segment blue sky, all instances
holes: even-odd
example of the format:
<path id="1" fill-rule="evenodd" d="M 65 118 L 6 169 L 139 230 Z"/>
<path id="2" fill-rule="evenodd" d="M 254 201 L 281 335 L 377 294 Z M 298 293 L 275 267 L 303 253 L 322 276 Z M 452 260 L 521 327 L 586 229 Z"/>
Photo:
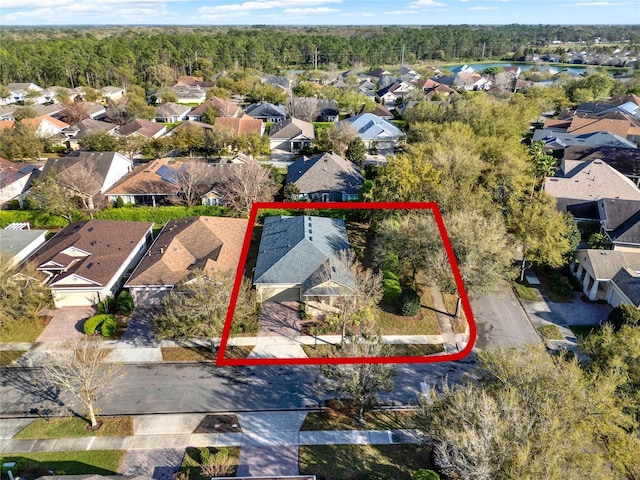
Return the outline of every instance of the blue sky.
<path id="1" fill-rule="evenodd" d="M 246 0 L 0 0 L 0 25 L 106 25 L 110 24 L 223 25 L 363 25 L 502 24 L 640 24 L 640 0 L 625 1 L 557 0 Z"/>

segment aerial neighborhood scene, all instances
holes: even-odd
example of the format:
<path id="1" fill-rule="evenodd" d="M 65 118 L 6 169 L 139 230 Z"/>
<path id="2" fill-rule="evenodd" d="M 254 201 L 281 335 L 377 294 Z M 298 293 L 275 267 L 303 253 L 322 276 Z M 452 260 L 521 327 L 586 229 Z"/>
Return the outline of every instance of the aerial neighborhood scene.
<path id="1" fill-rule="evenodd" d="M 556 2 L 468 0 L 418 0 L 395 4 L 340 0 L 87 2 L 76 0 L 45 3 L 31 0 L 3 5 L 0 34 L 0 478 L 44 480 L 199 480 L 217 478 L 277 480 L 612 480 L 640 478 L 640 12 L 637 2 Z"/>

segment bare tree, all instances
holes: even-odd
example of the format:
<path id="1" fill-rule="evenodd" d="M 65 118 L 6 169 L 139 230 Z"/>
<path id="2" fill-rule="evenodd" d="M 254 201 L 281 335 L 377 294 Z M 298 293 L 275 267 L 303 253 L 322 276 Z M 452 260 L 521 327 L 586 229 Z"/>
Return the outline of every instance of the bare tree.
<path id="1" fill-rule="evenodd" d="M 318 102 L 316 98 L 305 98 L 292 95 L 289 99 L 287 105 L 288 110 L 291 117 L 300 119 L 309 122 L 313 122 L 318 115 Z"/>
<path id="2" fill-rule="evenodd" d="M 93 218 L 93 213 L 106 205 L 106 197 L 100 193 L 102 186 L 95 166 L 89 166 L 85 164 L 78 164 L 59 173 L 58 180 L 64 188 L 70 191 L 71 194 L 79 198 L 85 211 Z"/>
<path id="3" fill-rule="evenodd" d="M 84 102 L 74 101 L 67 101 L 62 104 L 64 108 L 61 113 L 61 120 L 71 125 L 74 125 L 79 122 L 90 117 Z"/>
<path id="4" fill-rule="evenodd" d="M 73 408 L 79 406 L 86 409 L 92 429 L 97 429 L 100 425 L 97 420 L 98 402 L 105 399 L 113 390 L 113 382 L 121 373 L 121 364 L 106 361 L 112 349 L 107 348 L 97 340 L 91 340 L 87 337 L 69 344 L 69 349 L 63 353 L 58 351 L 43 363 L 42 371 L 47 382 L 55 385 L 60 391 L 69 397 L 68 404 Z"/>
<path id="5" fill-rule="evenodd" d="M 242 165 L 233 165 L 225 166 L 219 183 L 217 189 L 226 204 L 230 205 L 236 213 L 242 216 L 246 216 L 250 210 L 251 206 L 254 202 L 272 201 L 277 190 L 276 184 L 269 170 L 256 161 L 252 161 Z"/>
<path id="6" fill-rule="evenodd" d="M 177 183 L 180 188 L 180 194 L 187 206 L 194 206 L 199 200 L 211 187 L 215 178 L 215 167 L 208 165 L 205 161 L 197 160 L 183 163 L 181 168 L 177 170 Z"/>
<path id="7" fill-rule="evenodd" d="M 377 396 L 380 391 L 390 392 L 393 387 L 394 366 L 389 363 L 356 363 L 352 364 L 339 365 L 331 364 L 322 366 L 322 373 L 329 382 L 319 387 L 323 390 L 345 396 L 353 400 L 359 408 L 359 421 L 363 420 L 365 409 L 370 408 L 377 402 Z M 369 339 L 361 337 L 354 337 L 349 343 L 345 343 L 342 348 L 344 357 L 361 358 L 376 358 L 390 356 L 390 350 L 388 345 L 383 344 L 381 337 L 374 337 Z"/>
<path id="8" fill-rule="evenodd" d="M 328 147 L 335 153 L 340 156 L 344 156 L 350 142 L 356 138 L 358 138 L 358 131 L 350 123 L 342 122 L 331 127 L 327 132 Z"/>

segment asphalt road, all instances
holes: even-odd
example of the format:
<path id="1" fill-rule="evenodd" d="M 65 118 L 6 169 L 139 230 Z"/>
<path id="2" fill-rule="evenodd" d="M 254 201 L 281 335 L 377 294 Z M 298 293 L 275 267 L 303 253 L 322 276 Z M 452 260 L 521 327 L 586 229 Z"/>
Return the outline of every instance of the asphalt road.
<path id="1" fill-rule="evenodd" d="M 125 366 L 123 375 L 114 382 L 111 396 L 102 402 L 101 414 L 132 414 L 240 411 L 305 409 L 321 406 L 328 396 L 317 391 L 318 366 L 217 367 L 211 364 L 145 364 Z M 478 331 L 477 348 L 484 349 L 494 346 L 520 346 L 528 342 L 540 342 L 539 337 L 529 322 L 510 288 L 506 287 L 501 296 L 483 296 L 470 299 Z M 44 385 L 39 370 L 10 367 L 0 369 L 0 415 L 13 416 L 48 413 L 61 410 L 62 405 L 55 390 Z M 425 364 L 397 364 L 393 392 L 381 395 L 381 400 L 387 405 L 406 405 L 415 403 L 419 395 L 421 382 L 436 386 L 445 378 L 454 383 L 459 376 L 470 371 L 475 361 L 475 354 L 461 361 Z"/>
<path id="2" fill-rule="evenodd" d="M 527 343 L 540 343 L 540 338 L 526 316 L 513 291 L 509 285 L 505 284 L 498 294 L 471 297 L 470 301 L 472 310 L 477 326 L 477 340 L 476 347 L 480 349 L 487 349 L 491 347 L 499 347 L 522 346 Z"/>

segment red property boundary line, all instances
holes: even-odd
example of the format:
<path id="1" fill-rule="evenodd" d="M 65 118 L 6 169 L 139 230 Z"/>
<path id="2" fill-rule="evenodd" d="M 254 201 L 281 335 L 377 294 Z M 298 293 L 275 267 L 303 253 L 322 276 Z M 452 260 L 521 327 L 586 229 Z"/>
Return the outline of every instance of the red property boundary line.
<path id="1" fill-rule="evenodd" d="M 471 307 L 439 207 L 436 202 L 274 202 L 253 203 L 249 216 L 247 230 L 236 274 L 216 362 L 216 366 L 300 365 L 321 364 L 393 363 L 431 363 L 453 361 L 465 358 L 472 350 L 476 340 L 476 326 Z M 469 328 L 469 341 L 463 350 L 452 354 L 423 356 L 366 357 L 340 358 L 252 358 L 232 359 L 224 357 L 229 337 L 236 305 L 258 212 L 264 209 L 303 210 L 307 209 L 330 210 L 366 210 L 377 209 L 410 210 L 431 210 L 436 221 L 452 270 Z"/>

